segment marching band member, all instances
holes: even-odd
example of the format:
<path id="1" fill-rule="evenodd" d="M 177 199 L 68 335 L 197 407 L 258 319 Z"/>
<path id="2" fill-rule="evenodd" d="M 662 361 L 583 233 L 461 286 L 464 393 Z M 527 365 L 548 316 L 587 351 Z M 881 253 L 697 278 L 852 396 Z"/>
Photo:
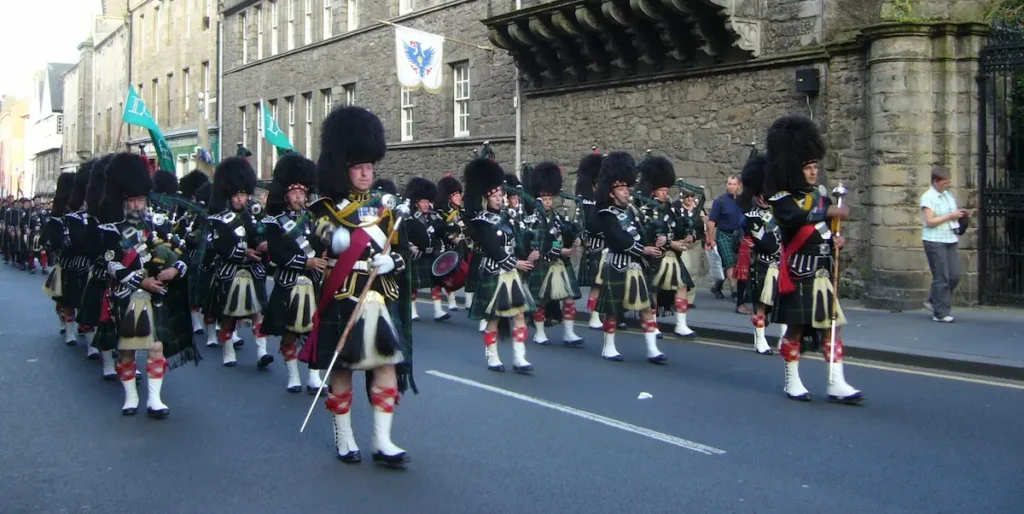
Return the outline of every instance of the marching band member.
<path id="1" fill-rule="evenodd" d="M 74 189 L 76 178 L 76 173 L 62 173 L 57 181 L 52 211 L 44 229 L 43 240 L 43 245 L 47 252 L 53 256 L 54 264 L 52 272 L 48 275 L 43 288 L 47 295 L 53 299 L 62 334 L 67 332 L 65 319 L 69 301 L 64 298 L 65 292 L 63 288 L 63 275 L 66 264 L 66 257 L 70 254 L 66 242 L 66 231 L 63 219 L 69 201 Z M 68 294 L 82 293 L 80 289 L 73 292 L 69 290 Z"/>
<path id="2" fill-rule="evenodd" d="M 327 252 L 328 265 L 315 317 L 313 330 L 299 357 L 315 369 L 328 369 L 345 328 L 359 306 L 358 316 L 328 377 L 330 389 L 325 405 L 333 417 L 336 456 L 345 463 L 360 463 L 361 455 L 351 426 L 351 410 L 353 402 L 352 371 L 367 371 L 367 388 L 373 408 L 373 461 L 389 467 L 403 467 L 409 460 L 406 451 L 393 443 L 391 437 L 394 413 L 400 394 L 410 387 L 417 391 L 412 380 L 410 322 L 401 312 L 411 290 L 402 247 L 390 248 L 389 240 L 399 246 L 406 243 L 392 239 L 400 210 L 388 208 L 370 194 L 374 179 L 374 164 L 384 157 L 386 145 L 383 125 L 376 115 L 362 107 L 346 106 L 336 108 L 323 123 L 320 158 L 317 165 L 319 200 L 313 204 L 315 241 Z M 369 289 L 362 294 L 372 276 Z"/>
<path id="3" fill-rule="evenodd" d="M 525 219 L 530 231 L 539 240 L 534 243 L 540 255 L 530 272 L 528 281 L 530 292 L 538 306 L 534 314 L 535 335 L 533 341 L 539 344 L 549 344 L 545 331 L 545 306 L 550 302 L 561 303 L 563 330 L 563 344 L 572 347 L 582 346 L 583 341 L 574 331 L 576 312 L 576 300 L 582 297 L 570 259 L 571 255 L 582 245 L 581 241 L 563 241 L 568 221 L 554 209 L 553 198 L 561 193 L 563 179 L 560 167 L 552 162 L 543 162 L 534 167 L 530 175 L 530 192 L 540 205 Z"/>
<path id="4" fill-rule="evenodd" d="M 615 345 L 615 331 L 619 320 L 628 312 L 639 312 L 644 330 L 648 361 L 657 364 L 663 363 L 668 359 L 657 347 L 656 320 L 653 314 L 650 290 L 645 273 L 648 258 L 659 259 L 664 253 L 658 248 L 664 244 L 662 235 L 654 246 L 643 246 L 641 242 L 643 226 L 642 214 L 630 203 L 631 192 L 636 180 L 637 171 L 634 158 L 626 152 L 612 152 L 605 157 L 601 166 L 596 197 L 599 224 L 607 246 L 606 262 L 601 271 L 601 282 L 597 310 L 604 315 L 604 343 L 601 356 L 610 361 L 623 361 Z"/>
<path id="5" fill-rule="evenodd" d="M 778 118 L 768 130 L 765 192 L 781 232 L 783 245 L 779 274 L 779 298 L 772 311 L 774 321 L 788 325 L 780 349 L 786 363 L 785 392 L 790 399 L 809 402 L 810 394 L 801 381 L 798 368 L 804 336 L 809 335 L 821 345 L 833 378 L 827 387 L 828 401 L 842 403 L 860 403 L 864 395 L 845 381 L 842 364 L 844 349 L 838 327 L 834 342 L 829 332 L 834 306 L 837 325 L 844 325 L 846 320 L 836 300 L 832 282 L 835 246 L 841 248 L 846 241 L 840 236 L 834 236 L 828 220 L 845 219 L 849 216 L 849 207 L 833 205 L 824 186 L 818 186 L 818 165 L 826 151 L 821 134 L 811 120 L 795 115 Z"/>
<path id="6" fill-rule="evenodd" d="M 779 262 L 781 251 L 781 234 L 772 214 L 771 208 L 763 196 L 765 174 L 764 167 L 767 159 L 761 154 L 755 153 L 750 156 L 741 174 L 742 191 L 738 199 L 738 203 L 745 213 L 745 231 L 753 242 L 750 279 L 751 295 L 754 306 L 754 313 L 751 318 L 755 333 L 754 342 L 755 351 L 763 355 L 772 355 L 773 351 L 765 337 L 765 328 L 767 324 L 767 317 L 775 303 L 778 291 Z"/>
<path id="7" fill-rule="evenodd" d="M 80 216 L 74 215 L 67 223 L 70 238 L 75 250 L 85 257 L 88 263 L 88 278 L 84 286 L 81 303 L 76 319 L 79 330 L 86 342 L 88 358 L 94 359 L 98 353 L 102 361 L 102 372 L 105 380 L 115 380 L 118 376 L 113 358 L 113 352 L 117 347 L 117 338 L 116 329 L 108 314 L 109 308 L 108 293 L 110 282 L 103 250 L 105 235 L 100 226 L 100 204 L 104 194 L 106 171 L 115 154 L 107 154 L 98 160 L 91 169 L 85 196 L 85 213 Z"/>
<path id="8" fill-rule="evenodd" d="M 535 266 L 532 260 L 518 260 L 515 251 L 517 230 L 514 226 L 517 200 L 518 196 L 510 194 L 508 211 L 502 214 L 502 202 L 504 187 L 511 180 L 495 161 L 488 159 L 476 159 L 467 164 L 463 181 L 466 189 L 465 213 L 471 219 L 474 247 L 479 247 L 482 254 L 480 265 L 480 279 L 469 315 L 470 319 L 485 321 L 485 353 L 488 369 L 501 372 L 505 370 L 497 351 L 499 320 L 512 320 L 513 370 L 519 373 L 531 373 L 534 367 L 525 359 L 527 329 L 524 314 L 537 308 L 528 289 L 524 285 L 520 272 L 529 272 Z"/>
<path id="9" fill-rule="evenodd" d="M 580 161 L 577 170 L 575 189 L 575 194 L 583 199 L 584 251 L 580 264 L 578 284 L 582 287 L 590 287 L 587 304 L 590 315 L 589 327 L 593 329 L 599 329 L 603 328 L 599 313 L 596 308 L 598 296 L 600 291 L 600 266 L 605 249 L 605 245 L 598 221 L 595 197 L 598 176 L 604 156 L 598 151 L 595 146 L 590 154 L 585 155 Z"/>
<path id="10" fill-rule="evenodd" d="M 196 262 L 196 257 L 200 244 L 205 245 L 205 233 L 202 229 L 205 225 L 205 220 L 201 219 L 198 212 L 191 210 L 186 210 L 178 220 L 175 232 L 185 241 L 187 261 L 190 271 L 188 275 L 190 294 L 191 321 L 194 334 L 204 333 L 204 317 L 201 311 L 202 302 L 197 300 L 206 297 L 194 295 L 199 280 L 204 279 L 208 286 L 209 282 L 209 274 L 202 269 L 201 262 Z M 208 197 L 203 201 L 197 197 L 200 189 L 209 184 L 209 177 L 201 171 L 194 170 L 179 180 L 179 191 L 181 197 L 205 209 Z M 216 346 L 216 340 L 213 336 L 215 320 L 210 319 L 208 325 L 208 344 L 211 338 L 214 343 L 212 346 Z M 209 186 L 204 190 L 209 193 Z M 206 293 L 209 288 L 204 287 Z"/>
<path id="11" fill-rule="evenodd" d="M 374 181 L 370 189 L 376 193 L 385 194 L 398 195 L 398 189 L 396 184 L 391 180 L 383 178 L 379 178 Z"/>
<path id="12" fill-rule="evenodd" d="M 406 184 L 404 197 L 415 205 L 412 218 L 404 228 L 409 240 L 411 256 L 412 288 L 417 292 L 421 289 L 429 289 L 434 308 L 434 322 L 440 322 L 449 319 L 451 315 L 442 308 L 441 288 L 440 281 L 432 274 L 432 266 L 436 257 L 441 253 L 442 243 L 443 218 L 433 209 L 432 202 L 437 196 L 437 187 L 431 180 L 415 176 Z M 416 307 L 415 295 L 410 303 L 413 321 L 419 319 Z"/>
<path id="13" fill-rule="evenodd" d="M 274 359 L 266 352 L 266 339 L 259 336 L 259 327 L 266 302 L 266 288 L 258 286 L 266 274 L 265 262 L 266 242 L 256 243 L 257 223 L 248 208 L 250 197 L 254 193 L 257 180 L 255 171 L 244 157 L 229 157 L 218 164 L 214 176 L 209 210 L 212 214 L 209 219 L 212 237 L 211 247 L 217 255 L 210 302 L 212 314 L 221 318 L 220 341 L 222 345 L 224 367 L 233 367 L 237 365 L 233 336 L 238 320 L 249 318 L 253 322 L 257 345 L 258 368 L 265 369 Z"/>
<path id="14" fill-rule="evenodd" d="M 197 362 L 202 358 L 194 344 L 189 317 L 187 283 L 182 279 L 188 268 L 182 259 L 183 250 L 170 233 L 172 227 L 168 218 L 162 213 L 149 214 L 147 197 L 154 187 L 146 161 L 138 154 L 120 153 L 112 158 L 106 170 L 104 193 L 99 212 L 100 231 L 104 233 L 104 260 L 111 283 L 110 298 L 110 316 L 116 324 L 117 346 L 120 358 L 116 369 L 126 393 L 121 414 L 134 416 L 138 407 L 136 351 L 147 350 L 147 414 L 161 420 L 171 412 L 161 399 L 162 384 L 168 371 L 186 362 Z"/>
<path id="15" fill-rule="evenodd" d="M 649 197 L 641 208 L 647 222 L 644 232 L 644 244 L 658 248 L 662 253 L 661 258 L 651 258 L 651 285 L 655 298 L 655 309 L 668 313 L 674 312 L 676 319 L 674 333 L 681 337 L 692 337 L 696 335 L 687 325 L 688 303 L 688 291 L 695 286 L 688 271 L 683 265 L 681 255 L 689 246 L 695 244 L 695 232 L 688 219 L 677 216 L 669 198 L 669 190 L 676 182 L 674 167 L 669 160 L 661 156 L 651 156 L 643 161 L 638 167 L 644 180 L 641 194 Z"/>
<path id="16" fill-rule="evenodd" d="M 438 194 L 434 204 L 437 211 L 444 221 L 444 228 L 442 236 L 443 251 L 457 251 L 462 261 L 469 258 L 470 242 L 465 235 L 465 225 L 461 216 L 463 201 L 462 196 L 463 188 L 458 179 L 449 174 L 440 179 L 437 183 Z M 458 311 L 455 295 L 456 291 L 446 291 L 448 298 L 448 311 Z M 465 292 L 464 307 L 468 310 L 472 303 L 473 293 Z"/>
<path id="17" fill-rule="evenodd" d="M 264 333 L 281 337 L 280 352 L 284 358 L 288 376 L 287 391 L 294 393 L 301 393 L 302 387 L 298 364 L 298 341 L 312 330 L 314 311 L 327 260 L 316 255 L 309 242 L 312 236 L 312 221 L 307 210 L 307 197 L 316 191 L 316 166 L 314 162 L 296 153 L 290 153 L 281 157 L 275 167 L 267 198 L 267 216 L 264 220 L 270 258 L 276 266 L 273 290 L 270 296 L 262 327 Z M 308 391 L 315 392 L 322 386 L 319 370 L 309 369 L 306 385 Z"/>

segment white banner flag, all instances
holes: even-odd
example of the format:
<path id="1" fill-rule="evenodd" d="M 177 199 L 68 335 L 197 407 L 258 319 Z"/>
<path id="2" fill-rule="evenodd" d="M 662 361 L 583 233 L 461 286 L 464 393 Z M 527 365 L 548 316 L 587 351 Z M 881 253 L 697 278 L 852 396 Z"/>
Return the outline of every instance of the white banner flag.
<path id="1" fill-rule="evenodd" d="M 396 66 L 399 81 L 402 86 L 409 88 L 416 88 L 421 86 L 430 93 L 437 94 L 442 89 L 443 37 L 430 33 L 404 27 L 395 26 Z"/>

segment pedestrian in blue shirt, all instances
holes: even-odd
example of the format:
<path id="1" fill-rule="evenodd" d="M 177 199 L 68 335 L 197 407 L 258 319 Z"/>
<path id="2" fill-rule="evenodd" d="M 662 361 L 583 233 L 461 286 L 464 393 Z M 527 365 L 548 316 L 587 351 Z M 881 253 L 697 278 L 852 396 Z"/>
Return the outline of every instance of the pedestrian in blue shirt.
<path id="1" fill-rule="evenodd" d="M 715 248 L 721 257 L 723 268 L 733 291 L 733 297 L 736 297 L 737 283 L 734 273 L 744 217 L 744 213 L 737 202 L 737 198 L 740 188 L 740 181 L 738 175 L 733 175 L 728 178 L 727 185 L 727 192 L 716 199 L 713 204 L 707 225 L 705 248 L 710 249 Z M 723 281 L 716 281 L 711 288 L 712 293 L 718 298 L 724 298 L 722 291 Z"/>

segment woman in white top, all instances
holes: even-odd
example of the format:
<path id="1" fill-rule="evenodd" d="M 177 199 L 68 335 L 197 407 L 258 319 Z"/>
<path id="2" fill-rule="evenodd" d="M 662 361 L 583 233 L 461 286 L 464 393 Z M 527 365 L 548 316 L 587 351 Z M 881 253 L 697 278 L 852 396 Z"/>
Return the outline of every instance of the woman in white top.
<path id="1" fill-rule="evenodd" d="M 969 214 L 967 210 L 957 208 L 955 199 L 950 191 L 951 181 L 949 169 L 937 168 L 931 173 L 931 187 L 920 198 L 924 224 L 922 235 L 923 244 L 933 278 L 929 299 L 925 304 L 926 308 L 933 311 L 933 321 L 951 323 L 955 320 L 951 315 L 951 296 L 959 281 L 961 268 L 958 252 L 958 244 L 961 219 L 966 218 Z"/>

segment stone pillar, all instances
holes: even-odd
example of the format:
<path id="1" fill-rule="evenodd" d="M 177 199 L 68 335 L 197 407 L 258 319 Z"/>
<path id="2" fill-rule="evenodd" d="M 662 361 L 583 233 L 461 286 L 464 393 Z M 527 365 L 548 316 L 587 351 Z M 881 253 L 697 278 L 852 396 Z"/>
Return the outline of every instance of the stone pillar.
<path id="1" fill-rule="evenodd" d="M 923 222 L 918 199 L 929 188 L 931 170 L 937 166 L 951 169 L 958 204 L 970 208 L 976 205 L 977 107 L 978 98 L 975 80 L 985 26 L 971 23 L 904 23 L 881 25 L 862 30 L 868 46 L 869 150 L 870 161 L 867 176 L 871 273 L 867 278 L 863 302 L 867 307 L 885 309 L 919 309 L 929 293 L 931 277 L 921 241 Z M 969 234 L 961 241 L 961 257 L 964 273 L 957 295 L 960 299 L 976 298 L 976 239 Z"/>

